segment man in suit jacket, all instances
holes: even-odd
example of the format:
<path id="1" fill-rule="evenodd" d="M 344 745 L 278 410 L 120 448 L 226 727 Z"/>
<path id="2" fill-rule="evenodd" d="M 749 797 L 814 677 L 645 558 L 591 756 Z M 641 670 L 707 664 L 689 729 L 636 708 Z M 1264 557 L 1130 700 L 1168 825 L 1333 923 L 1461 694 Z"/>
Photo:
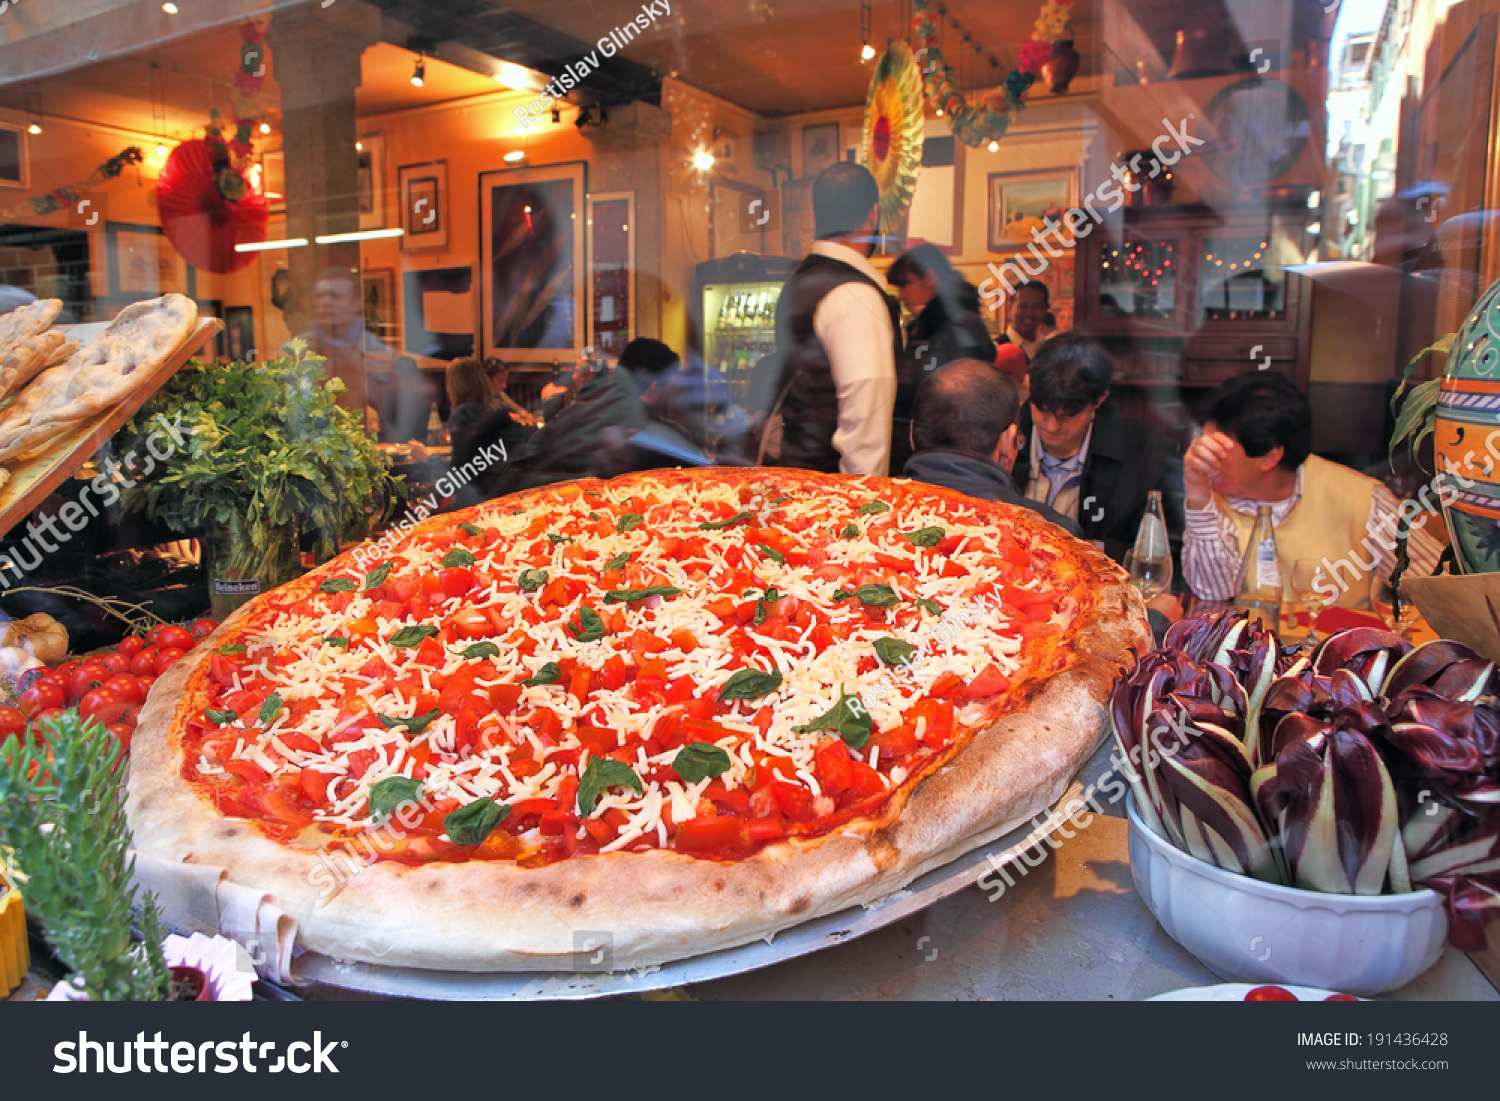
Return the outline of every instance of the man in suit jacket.
<path id="1" fill-rule="evenodd" d="M 1113 366 L 1108 352 L 1097 343 L 1069 332 L 1055 337 L 1042 346 L 1030 368 L 1031 397 L 1020 418 L 1021 432 L 1030 439 L 1017 461 L 1013 476 L 1026 495 L 1078 521 L 1087 539 L 1101 544 L 1106 553 L 1119 562 L 1133 546 L 1150 490 L 1165 489 L 1167 466 L 1166 443 L 1161 435 L 1140 421 L 1123 415 L 1108 401 Z M 1169 530 L 1177 541 L 1182 530 L 1176 495 L 1163 493 Z"/>

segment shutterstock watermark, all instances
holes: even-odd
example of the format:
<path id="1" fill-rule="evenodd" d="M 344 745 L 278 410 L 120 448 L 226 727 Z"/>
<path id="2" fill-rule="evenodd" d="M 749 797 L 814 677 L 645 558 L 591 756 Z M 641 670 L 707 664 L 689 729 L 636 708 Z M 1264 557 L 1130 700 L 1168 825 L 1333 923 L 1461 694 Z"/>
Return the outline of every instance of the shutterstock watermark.
<path id="1" fill-rule="evenodd" d="M 1454 504 L 1459 490 L 1444 481 L 1445 473 L 1466 490 L 1477 484 L 1458 472 L 1474 464 L 1476 453 L 1470 448 L 1461 463 L 1439 459 L 1439 465 L 1443 469 L 1411 499 L 1401 502 L 1398 513 L 1383 518 L 1362 540 L 1363 556 L 1356 548 L 1337 560 L 1322 558 L 1313 582 L 1313 590 L 1331 604 L 1368 579 L 1383 555 L 1393 555 L 1398 542 L 1397 528 L 1403 523 L 1410 531 L 1420 531 L 1432 517 L 1438 515 L 1442 506 Z M 1486 462 L 1491 468 L 1500 460 L 1500 430 L 1490 431 L 1485 440 Z"/>
<path id="2" fill-rule="evenodd" d="M 993 311 L 999 308 L 1001 300 L 1046 271 L 1050 260 L 1059 259 L 1102 224 L 1105 216 L 1121 209 L 1127 203 L 1127 192 L 1134 193 L 1146 186 L 1141 179 L 1153 179 L 1208 142 L 1189 133 L 1189 122 L 1196 119 L 1196 114 L 1190 114 L 1175 125 L 1168 119 L 1161 120 L 1164 132 L 1150 144 L 1153 165 L 1147 173 L 1144 166 L 1145 151 L 1136 153 L 1127 164 L 1111 163 L 1110 177 L 1083 200 L 1082 206 L 1066 211 L 1062 218 L 1032 232 L 1033 244 L 1000 267 L 992 261 L 988 265 L 992 277 L 980 284 L 979 292 Z M 1027 259 L 1035 260 L 1034 267 Z"/>
<path id="3" fill-rule="evenodd" d="M 116 503 L 121 495 L 117 483 L 131 489 L 154 470 L 158 462 L 165 463 L 185 442 L 179 413 L 176 420 L 170 423 L 159 413 L 155 420 L 161 427 L 146 438 L 145 466 L 134 479 L 125 472 L 135 473 L 136 451 L 127 452 L 122 465 L 109 458 L 104 459 L 105 471 L 81 488 L 77 501 L 65 502 L 55 514 L 41 515 L 26 526 L 26 536 L 9 552 L 0 554 L 0 589 L 7 589 L 41 564 L 44 555 L 54 554 L 78 532 L 82 531 L 100 512 L 92 497 L 101 497 L 99 504 L 108 507 Z M 15 571 L 14 581 L 6 576 L 6 569 Z M 160 451 L 157 445 L 164 437 L 165 441 Z M 68 530 L 58 527 L 59 519 Z"/>

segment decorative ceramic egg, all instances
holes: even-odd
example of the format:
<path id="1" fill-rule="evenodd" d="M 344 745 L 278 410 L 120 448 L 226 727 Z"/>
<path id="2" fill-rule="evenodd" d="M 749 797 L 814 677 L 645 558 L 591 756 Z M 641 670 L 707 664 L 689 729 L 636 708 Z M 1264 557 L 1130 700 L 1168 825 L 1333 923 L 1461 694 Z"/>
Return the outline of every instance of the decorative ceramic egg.
<path id="1" fill-rule="evenodd" d="M 1485 292 L 1459 332 L 1447 364 L 1436 411 L 1435 451 L 1447 505 L 1446 513 L 1458 555 L 1469 573 L 1500 572 L 1500 280 Z"/>

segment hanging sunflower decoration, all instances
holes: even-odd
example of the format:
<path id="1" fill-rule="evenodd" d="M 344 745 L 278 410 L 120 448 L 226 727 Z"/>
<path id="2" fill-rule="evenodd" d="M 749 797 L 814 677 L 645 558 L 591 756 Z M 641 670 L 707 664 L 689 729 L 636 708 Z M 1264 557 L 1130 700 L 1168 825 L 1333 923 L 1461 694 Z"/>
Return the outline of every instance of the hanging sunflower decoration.
<path id="1" fill-rule="evenodd" d="M 868 96 L 863 141 L 865 163 L 880 188 L 880 230 L 883 234 L 896 232 L 913 196 L 921 161 L 924 130 L 924 117 L 921 74 L 909 47 L 903 41 L 893 41 L 877 63 Z"/>
<path id="2" fill-rule="evenodd" d="M 1030 39 L 1020 47 L 1018 66 L 1008 74 L 1002 87 L 983 103 L 971 104 L 958 88 L 956 72 L 944 60 L 939 41 L 941 18 L 936 0 L 913 0 L 913 27 L 923 60 L 922 71 L 926 94 L 933 106 L 948 114 L 953 135 L 972 147 L 1001 138 L 1025 105 L 1024 97 L 1053 56 L 1054 44 L 1072 37 L 1069 25 L 1074 0 L 1046 0 L 1039 14 Z"/>

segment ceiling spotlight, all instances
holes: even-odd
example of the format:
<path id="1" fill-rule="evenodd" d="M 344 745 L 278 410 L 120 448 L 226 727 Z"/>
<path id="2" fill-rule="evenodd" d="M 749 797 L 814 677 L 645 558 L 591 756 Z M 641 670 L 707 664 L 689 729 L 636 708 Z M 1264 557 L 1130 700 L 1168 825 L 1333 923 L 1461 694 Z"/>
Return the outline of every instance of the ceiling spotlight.
<path id="1" fill-rule="evenodd" d="M 938 108 L 936 111 L 936 117 L 942 117 L 944 113 L 942 109 Z"/>
<path id="2" fill-rule="evenodd" d="M 532 82 L 528 70 L 522 66 L 509 62 L 502 62 L 499 71 L 495 77 L 496 81 L 510 89 L 518 91 L 530 90 Z"/>
<path id="3" fill-rule="evenodd" d="M 988 151 L 992 153 L 998 152 L 999 148 L 998 142 L 991 140 L 988 145 Z"/>
<path id="4" fill-rule="evenodd" d="M 873 60 L 877 54 L 874 47 L 867 42 L 862 47 L 860 55 L 862 62 L 867 62 Z"/>
<path id="5" fill-rule="evenodd" d="M 41 125 L 33 121 L 27 128 L 28 133 L 32 135 L 40 135 L 43 131 Z"/>
<path id="6" fill-rule="evenodd" d="M 177 14 L 179 10 L 177 4 L 170 2 L 162 3 L 162 9 L 166 14 L 173 15 Z"/>
<path id="7" fill-rule="evenodd" d="M 259 130 L 261 134 L 266 135 L 271 134 L 271 125 L 267 122 L 262 122 L 260 125 Z"/>
<path id="8" fill-rule="evenodd" d="M 156 155 L 160 158 L 166 158 L 168 154 L 168 149 L 164 143 L 159 143 L 156 149 Z"/>
<path id="9" fill-rule="evenodd" d="M 414 72 L 411 78 L 411 84 L 415 87 L 420 88 L 424 87 L 425 81 L 425 60 L 420 54 L 415 63 Z"/>
<path id="10" fill-rule="evenodd" d="M 715 156 L 709 151 L 700 149 L 693 154 L 693 165 L 695 169 L 701 172 L 705 172 L 709 171 L 713 168 L 715 161 Z"/>
<path id="11" fill-rule="evenodd" d="M 363 152 L 364 148 L 362 141 L 357 141 L 355 147 L 357 152 Z"/>
<path id="12" fill-rule="evenodd" d="M 505 154 L 503 159 L 509 163 L 517 163 L 525 159 L 526 153 L 521 150 L 514 150 Z"/>

